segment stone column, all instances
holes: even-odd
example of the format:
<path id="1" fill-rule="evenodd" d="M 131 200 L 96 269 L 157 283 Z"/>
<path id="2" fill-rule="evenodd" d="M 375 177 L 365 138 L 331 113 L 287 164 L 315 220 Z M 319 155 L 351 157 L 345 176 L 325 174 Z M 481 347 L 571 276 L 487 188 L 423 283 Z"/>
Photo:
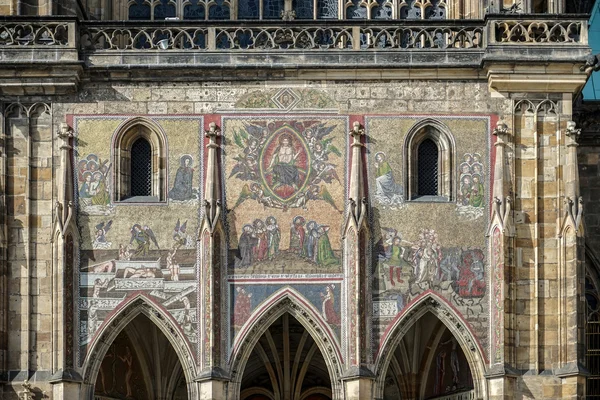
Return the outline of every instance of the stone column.
<path id="1" fill-rule="evenodd" d="M 562 397 L 575 399 L 585 397 L 585 377 L 582 366 L 585 362 L 585 355 L 583 349 L 585 341 L 584 324 L 586 306 L 585 297 L 584 244 L 584 232 L 582 223 L 583 207 L 583 201 L 580 195 L 577 154 L 578 140 L 581 130 L 576 128 L 574 121 L 567 121 L 561 129 L 564 133 L 562 145 L 564 149 L 563 175 L 564 185 L 564 204 L 565 208 L 561 216 L 560 228 L 558 234 L 558 327 L 559 349 L 557 376 L 563 378 Z"/>
<path id="2" fill-rule="evenodd" d="M 220 129 L 212 122 L 205 134 L 208 138 L 207 151 L 207 161 L 203 211 L 202 216 L 199 235 L 201 253 L 200 262 L 200 290 L 201 294 L 199 307 L 200 335 L 200 373 L 197 379 L 199 386 L 200 399 L 226 399 L 226 382 L 230 379 L 223 368 L 224 358 L 224 338 L 220 331 L 223 325 L 224 307 L 224 276 L 226 268 L 222 261 L 222 253 L 226 250 L 224 228 L 222 220 L 221 184 L 217 150 L 219 146 L 217 142 L 221 135 Z"/>
<path id="3" fill-rule="evenodd" d="M 350 174 L 349 205 L 343 232 L 344 253 L 345 296 L 344 324 L 347 340 L 344 345 L 345 365 L 344 379 L 345 400 L 371 399 L 373 394 L 374 375 L 368 366 L 372 364 L 371 339 L 371 300 L 367 269 L 369 235 L 367 205 L 364 188 L 366 184 L 363 178 L 363 145 L 362 141 L 365 136 L 364 130 L 358 122 L 354 122 L 353 128 L 350 132 L 353 141 L 351 145 L 352 151 L 352 160 Z"/>
<path id="4" fill-rule="evenodd" d="M 494 145 L 495 151 L 494 178 L 492 191 L 493 201 L 492 213 L 488 230 L 489 243 L 490 277 L 490 312 L 491 316 L 490 333 L 490 366 L 487 375 L 490 399 L 513 399 L 515 391 L 515 378 L 518 374 L 514 364 L 514 332 L 513 328 L 514 314 L 514 268 L 512 264 L 514 243 L 514 229 L 511 194 L 512 190 L 511 170 L 506 151 L 510 138 L 508 126 L 500 120 L 492 133 L 497 138 Z"/>
<path id="5" fill-rule="evenodd" d="M 56 170 L 56 181 L 57 193 L 54 211 L 53 232 L 51 239 L 53 243 L 52 274 L 52 306 L 53 310 L 52 327 L 52 370 L 53 374 L 49 380 L 52 385 L 52 392 L 55 399 L 79 398 L 80 393 L 81 376 L 75 369 L 75 351 L 77 339 L 75 323 L 75 306 L 74 302 L 76 287 L 74 266 L 75 268 L 76 244 L 78 240 L 78 232 L 75 221 L 73 177 L 73 148 L 71 142 L 73 138 L 73 131 L 63 122 L 57 135 L 60 143 L 60 165 Z"/>

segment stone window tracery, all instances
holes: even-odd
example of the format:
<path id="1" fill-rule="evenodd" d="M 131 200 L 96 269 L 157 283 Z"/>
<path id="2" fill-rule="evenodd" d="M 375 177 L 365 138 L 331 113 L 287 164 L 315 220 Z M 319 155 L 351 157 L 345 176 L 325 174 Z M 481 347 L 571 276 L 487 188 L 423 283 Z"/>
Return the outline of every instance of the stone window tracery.
<path id="1" fill-rule="evenodd" d="M 164 20 L 168 18 L 177 18 L 185 20 L 225 20 L 230 19 L 231 2 L 227 0 L 130 0 L 128 3 L 128 20 Z M 249 0 L 248 4 L 259 0 Z"/>
<path id="2" fill-rule="evenodd" d="M 453 197 L 454 166 L 454 142 L 452 136 L 443 129 L 437 126 L 442 124 L 422 122 L 408 134 L 405 143 L 404 172 L 405 186 L 408 190 L 407 199 L 412 200 L 445 201 L 451 201 Z"/>
<path id="3" fill-rule="evenodd" d="M 447 0 L 442 0 L 348 0 L 345 4 L 345 19 L 407 19 L 411 20 L 434 19 L 446 19 Z"/>
<path id="4" fill-rule="evenodd" d="M 114 178 L 114 201 L 129 202 L 157 202 L 166 200 L 166 168 L 165 164 L 166 156 L 166 144 L 163 136 L 148 124 L 138 123 L 133 122 L 126 125 L 117 135 L 115 141 L 116 145 L 113 154 L 113 165 L 115 165 Z"/>
<path id="5" fill-rule="evenodd" d="M 288 14 L 287 10 L 293 10 L 294 19 L 400 19 L 414 20 L 435 19 L 447 19 L 448 0 L 240 0 L 236 1 L 230 0 L 128 0 L 126 13 L 129 20 L 163 20 L 171 18 L 177 18 L 183 20 L 202 20 L 259 19 L 264 20 L 279 19 Z"/>

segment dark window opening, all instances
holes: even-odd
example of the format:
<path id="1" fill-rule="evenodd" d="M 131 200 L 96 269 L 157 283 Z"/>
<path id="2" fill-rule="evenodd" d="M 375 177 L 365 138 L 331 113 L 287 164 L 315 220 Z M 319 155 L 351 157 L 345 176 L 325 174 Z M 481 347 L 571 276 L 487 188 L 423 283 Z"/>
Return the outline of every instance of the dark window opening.
<path id="1" fill-rule="evenodd" d="M 425 139 L 418 147 L 417 161 L 418 163 L 418 179 L 417 196 L 438 196 L 438 148 L 432 139 Z"/>
<path id="2" fill-rule="evenodd" d="M 547 5 L 547 1 L 545 0 L 534 0 L 533 7 L 533 12 L 536 13 L 547 13 L 548 11 Z"/>
<path id="3" fill-rule="evenodd" d="M 146 140 L 142 138 L 138 138 L 133 144 L 131 148 L 131 196 L 152 196 L 152 164 L 151 160 L 152 156 L 150 143 Z"/>

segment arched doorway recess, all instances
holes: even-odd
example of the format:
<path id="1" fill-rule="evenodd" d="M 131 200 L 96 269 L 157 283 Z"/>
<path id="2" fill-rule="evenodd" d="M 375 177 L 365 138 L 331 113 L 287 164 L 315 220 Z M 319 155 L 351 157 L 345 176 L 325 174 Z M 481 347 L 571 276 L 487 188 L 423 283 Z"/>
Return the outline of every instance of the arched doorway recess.
<path id="1" fill-rule="evenodd" d="M 302 324 L 289 314 L 285 313 L 278 318 L 263 334 L 256 343 L 246 363 L 241 381 L 240 400 L 328 400 L 332 398 L 332 383 L 324 358 L 315 341 Z"/>
<path id="2" fill-rule="evenodd" d="M 485 362 L 481 348 L 468 328 L 451 307 L 433 293 L 428 293 L 403 313 L 387 332 L 383 339 L 377 356 L 375 394 L 375 399 L 441 399 L 486 398 Z"/>
<path id="3" fill-rule="evenodd" d="M 196 375 L 195 362 L 190 344 L 171 315 L 141 294 L 123 302 L 111 316 L 105 320 L 98 330 L 88 349 L 83 365 L 82 399 L 148 399 L 168 400 L 197 399 L 198 395 L 194 379 Z M 110 388 L 98 386 L 98 391 L 104 394 L 98 395 L 96 389 L 96 385 L 103 385 L 101 376 L 104 372 L 104 384 L 109 385 L 107 375 L 111 374 L 116 375 L 118 379 L 133 380 L 131 374 L 135 373 L 144 383 L 137 386 L 146 390 L 146 397 L 142 397 L 145 392 L 128 396 L 127 384 L 114 386 L 110 377 Z M 112 361 L 122 363 L 122 375 L 113 373 Z M 110 369 L 101 371 L 106 361 L 110 365 Z M 130 382 L 129 394 L 134 390 Z M 115 364 L 114 369 L 120 368 Z"/>
<path id="4" fill-rule="evenodd" d="M 166 337 L 155 324 L 141 313 L 125 326 L 109 346 L 100 366 L 94 387 L 94 399 L 99 400 L 142 400 L 146 399 L 169 400 L 187 400 L 188 396 L 186 382 L 183 369 L 175 350 Z"/>

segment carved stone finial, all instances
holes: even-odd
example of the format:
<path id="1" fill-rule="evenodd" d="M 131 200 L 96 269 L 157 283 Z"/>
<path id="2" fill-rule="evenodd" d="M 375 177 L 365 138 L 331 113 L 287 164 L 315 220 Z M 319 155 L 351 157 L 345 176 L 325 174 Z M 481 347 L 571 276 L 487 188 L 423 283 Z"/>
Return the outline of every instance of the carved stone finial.
<path id="1" fill-rule="evenodd" d="M 73 130 L 69 127 L 67 123 L 61 123 L 59 133 L 58 131 L 58 136 L 61 138 L 69 138 L 73 137 Z"/>
<path id="2" fill-rule="evenodd" d="M 580 128 L 576 128 L 576 122 L 572 121 L 567 121 L 566 134 L 567 136 L 576 141 L 578 141 L 577 140 L 581 133 L 581 129 Z"/>
<path id="3" fill-rule="evenodd" d="M 499 120 L 496 125 L 496 126 L 493 131 L 493 135 L 497 136 L 500 135 L 507 135 L 509 131 L 508 127 L 504 121 L 500 120 Z"/>
<path id="4" fill-rule="evenodd" d="M 359 138 L 364 135 L 365 135 L 365 131 L 363 126 L 357 121 L 356 120 L 353 124 L 353 128 L 349 131 L 350 137 L 351 135 L 354 140 L 354 144 L 360 144 L 361 139 Z"/>
<path id="5" fill-rule="evenodd" d="M 220 127 L 217 126 L 216 123 L 212 122 L 209 125 L 209 130 L 205 132 L 206 137 L 210 138 L 211 139 L 215 138 L 218 136 L 220 136 L 221 132 Z"/>
<path id="6" fill-rule="evenodd" d="M 74 137 L 73 132 L 73 130 L 65 123 L 61 123 L 60 128 L 57 134 L 58 137 L 63 140 L 63 147 L 68 148 L 69 146 L 69 140 Z"/>

